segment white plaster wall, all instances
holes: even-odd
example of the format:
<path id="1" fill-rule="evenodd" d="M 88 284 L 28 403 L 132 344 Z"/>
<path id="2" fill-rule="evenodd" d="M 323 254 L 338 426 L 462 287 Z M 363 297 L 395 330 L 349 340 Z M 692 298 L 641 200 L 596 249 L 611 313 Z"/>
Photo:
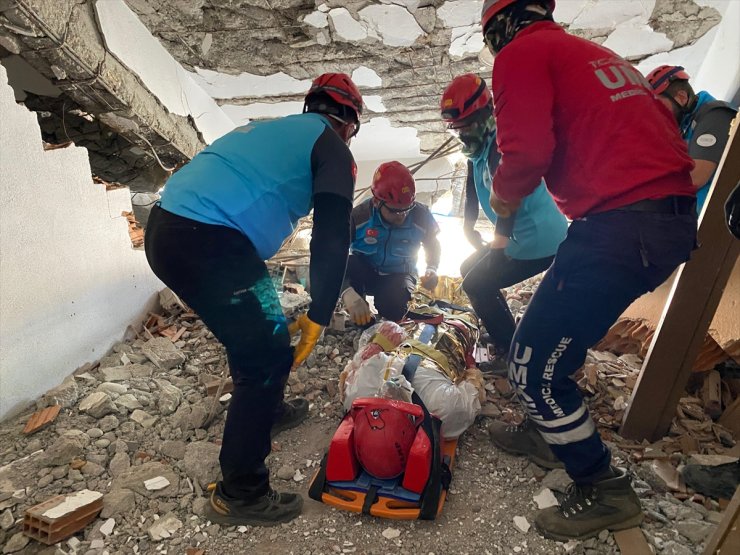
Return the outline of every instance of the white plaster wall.
<path id="1" fill-rule="evenodd" d="M 130 193 L 127 188 L 106 192 L 104 186 L 92 182 L 87 150 L 75 147 L 44 151 L 35 115 L 16 103 L 4 67 L 0 66 L 0 232 L 0 419 L 21 409 L 84 363 L 98 359 L 122 336 L 127 325 L 139 320 L 161 284 L 150 271 L 143 251 L 132 249 L 127 223 L 121 212 L 131 210 Z"/>
<path id="2" fill-rule="evenodd" d="M 722 21 L 718 26 L 714 40 L 709 48 L 699 71 L 694 81 L 695 90 L 706 90 L 716 97 L 728 101 L 732 100 L 740 88 L 740 36 L 737 29 L 740 24 L 740 1 L 732 1 L 715 5 L 722 15 Z"/>

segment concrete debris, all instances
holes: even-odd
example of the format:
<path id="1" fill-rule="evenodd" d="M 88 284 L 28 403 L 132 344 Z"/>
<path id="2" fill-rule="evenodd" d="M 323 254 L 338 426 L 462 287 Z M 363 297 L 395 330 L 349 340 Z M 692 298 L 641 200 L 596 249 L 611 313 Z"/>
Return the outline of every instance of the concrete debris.
<path id="1" fill-rule="evenodd" d="M 15 521 L 12 511 L 10 509 L 6 509 L 0 517 L 0 526 L 3 530 L 7 530 L 11 528 Z"/>
<path id="2" fill-rule="evenodd" d="M 182 400 L 182 393 L 180 389 L 165 380 L 155 380 L 159 388 L 158 399 L 158 404 L 159 412 L 164 416 L 174 413 Z"/>
<path id="3" fill-rule="evenodd" d="M 173 534 L 183 526 L 182 522 L 172 513 L 168 513 L 163 517 L 156 520 L 154 524 L 149 527 L 147 531 L 152 541 L 160 541 L 164 539 L 172 537 Z"/>
<path id="4" fill-rule="evenodd" d="M 100 370 L 103 377 L 106 382 L 111 382 L 126 381 L 132 379 L 132 374 L 130 366 L 118 366 L 116 367 L 104 368 Z"/>
<path id="5" fill-rule="evenodd" d="M 103 524 L 100 528 L 99 531 L 106 537 L 111 535 L 116 524 L 116 521 L 112 518 L 108 518 Z"/>
<path id="6" fill-rule="evenodd" d="M 90 394 L 82 400 L 78 406 L 79 410 L 88 414 L 94 418 L 100 418 L 112 412 L 116 412 L 116 408 L 112 400 L 108 394 L 102 391 L 98 391 Z"/>
<path id="7" fill-rule="evenodd" d="M 42 463 L 48 466 L 56 466 L 69 464 L 72 459 L 83 454 L 85 448 L 89 443 L 89 437 L 86 442 L 81 435 L 66 435 L 58 438 L 50 447 L 48 447 L 41 456 Z"/>
<path id="8" fill-rule="evenodd" d="M 288 481 L 293 480 L 296 470 L 295 471 L 291 465 L 285 465 L 280 467 L 276 473 L 276 476 L 281 479 Z"/>
<path id="9" fill-rule="evenodd" d="M 163 476 L 160 476 L 143 481 L 146 489 L 150 491 L 154 491 L 162 489 L 166 487 L 171 484 L 168 479 Z"/>
<path id="10" fill-rule="evenodd" d="M 552 492 L 549 488 L 544 488 L 538 494 L 534 496 L 534 500 L 537 505 L 538 509 L 544 509 L 550 507 L 559 505 L 558 501 Z"/>
<path id="11" fill-rule="evenodd" d="M 15 553 L 19 552 L 25 548 L 29 542 L 30 538 L 22 533 L 23 532 L 19 532 L 10 537 L 10 538 L 3 548 L 3 553 L 6 554 Z"/>
<path id="12" fill-rule="evenodd" d="M 531 526 L 527 519 L 522 516 L 514 516 L 513 520 L 515 527 L 521 532 L 526 534 L 529 530 Z"/>
<path id="13" fill-rule="evenodd" d="M 183 468 L 188 477 L 205 489 L 210 482 L 215 481 L 218 476 L 220 469 L 218 459 L 220 448 L 219 446 L 209 442 L 195 442 L 188 445 L 186 448 L 183 460 Z"/>
<path id="14" fill-rule="evenodd" d="M 115 490 L 103 496 L 103 508 L 101 514 L 101 518 L 108 518 L 120 515 L 126 515 L 131 513 L 135 507 L 135 496 L 133 491 L 127 490 Z"/>
<path id="15" fill-rule="evenodd" d="M 132 412 L 131 416 L 131 420 L 139 424 L 144 428 L 151 428 L 157 421 L 160 417 L 152 415 L 145 411 L 137 409 Z"/>
<path id="16" fill-rule="evenodd" d="M 111 490 L 120 489 L 128 489 L 133 491 L 138 494 L 150 497 L 170 497 L 178 494 L 180 480 L 178 474 L 170 467 L 159 462 L 147 462 L 138 466 L 134 466 L 122 472 L 113 482 L 111 486 Z M 162 476 L 169 481 L 170 485 L 155 491 L 148 490 L 145 485 L 145 481 Z"/>
<path id="17" fill-rule="evenodd" d="M 55 387 L 43 395 L 39 403 L 43 407 L 54 405 L 59 405 L 64 408 L 68 408 L 72 407 L 77 403 L 79 396 L 79 388 L 73 377 L 65 379 L 60 385 Z"/>
<path id="18" fill-rule="evenodd" d="M 22 510 L 62 493 L 67 496 L 82 488 L 102 493 L 100 517 L 78 539 L 76 553 L 182 553 L 207 547 L 207 552 L 250 552 L 268 544 L 280 552 L 345 553 L 381 553 L 369 522 L 344 512 L 309 511 L 284 527 L 291 533 L 279 534 L 270 528 L 221 526 L 208 523 L 209 484 L 220 479 L 219 452 L 228 401 L 221 403 L 214 395 L 228 371 L 224 349 L 196 315 L 186 309 L 175 315 L 151 317 L 144 332 L 114 346 L 99 367 L 92 363 L 74 377 L 76 410 L 64 410 L 42 431 L 28 437 L 21 432 L 32 410 L 0 427 L 0 546 L 10 543 Z M 589 407 L 595 410 L 597 426 L 612 450 L 616 464 L 628 468 L 647 517 L 640 529 L 656 553 L 698 553 L 721 518 L 719 502 L 686 489 L 670 489 L 653 467 L 671 476 L 685 463 L 727 463 L 737 458 L 719 427 L 705 413 L 701 398 L 690 393 L 681 401 L 680 412 L 668 437 L 651 444 L 634 444 L 617 436 L 614 418 L 620 396 L 628 400 L 640 359 L 593 351 L 588 355 L 581 380 Z M 563 470 L 546 471 L 535 465 L 492 448 L 485 430 L 489 419 L 480 419 L 461 437 L 454 481 L 444 518 L 462 523 L 471 533 L 465 549 L 483 554 L 495 544 L 508 553 L 542 553 L 571 552 L 578 555 L 617 554 L 613 535 L 562 545 L 528 532 L 536 507 L 554 506 L 571 481 Z M 305 396 L 312 406 L 307 421 L 297 429 L 285 431 L 274 440 L 268 462 L 274 487 L 279 490 L 302 491 L 320 460 L 326 443 L 343 413 L 336 376 L 358 348 L 359 331 L 350 324 L 344 332 L 327 329 L 307 363 L 289 374 L 286 397 Z M 460 540 L 453 534 L 427 535 L 424 527 L 386 528 L 387 524 L 374 532 L 412 553 L 457 553 Z M 486 376 L 484 415 L 510 423 L 521 416 L 516 398 L 491 376 Z M 186 361 L 168 369 L 154 365 L 143 353 L 147 334 L 168 341 Z M 535 278 L 505 291 L 515 308 L 524 311 L 538 283 Z M 79 408 L 109 404 L 112 411 L 99 417 Z M 106 537 L 106 520 L 115 518 L 115 529 Z M 214 414 L 208 426 L 204 423 L 215 398 Z M 181 333 L 176 346 L 169 334 Z M 72 551 L 63 541 L 59 549 Z"/>
<path id="19" fill-rule="evenodd" d="M 185 362 L 186 358 L 174 344 L 166 337 L 152 338 L 142 346 L 142 353 L 153 363 L 159 368 L 163 370 L 169 370 Z"/>

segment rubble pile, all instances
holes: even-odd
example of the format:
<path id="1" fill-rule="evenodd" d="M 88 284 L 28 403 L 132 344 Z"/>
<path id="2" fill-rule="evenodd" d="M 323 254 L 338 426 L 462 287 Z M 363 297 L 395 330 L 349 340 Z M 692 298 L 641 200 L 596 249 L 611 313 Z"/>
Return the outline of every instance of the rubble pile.
<path id="1" fill-rule="evenodd" d="M 138 553 L 441 553 L 462 552 L 458 530 L 471 530 L 463 546 L 471 552 L 573 553 L 577 554 L 620 553 L 614 536 L 606 533 L 590 540 L 563 544 L 542 539 L 529 524 L 537 507 L 553 503 L 565 488 L 569 478 L 561 471 L 548 472 L 522 459 L 493 450 L 485 430 L 490 417 L 514 420 L 521 413 L 505 378 L 486 375 L 483 416 L 461 437 L 456 475 L 445 512 L 435 523 L 394 523 L 338 512 L 308 501 L 305 515 L 277 529 L 218 526 L 204 518 L 208 484 L 219 478 L 218 454 L 230 389 L 225 351 L 201 320 L 176 298 L 165 292 L 161 297 L 162 314 L 151 314 L 139 331 L 130 330 L 105 358 L 83 367 L 38 400 L 36 407 L 0 424 L 0 543 L 3 553 L 23 553 L 107 555 Z M 647 515 L 641 531 L 656 553 L 678 555 L 699 552 L 721 517 L 722 500 L 695 493 L 682 482 L 679 470 L 687 464 L 738 460 L 732 434 L 707 414 L 702 398 L 686 396 L 668 437 L 652 445 L 629 443 L 615 434 L 641 364 L 639 357 L 591 351 L 579 380 L 600 428 L 614 452 L 616 462 L 631 469 Z M 290 375 L 286 394 L 304 396 L 310 400 L 309 421 L 276 437 L 268 462 L 275 488 L 304 492 L 343 413 L 338 384 L 340 371 L 356 352 L 360 334 L 352 327 L 346 331 L 328 329 L 307 362 Z M 49 547 L 21 532 L 26 511 L 57 496 L 70 496 L 85 490 L 102 494 L 102 509 L 92 522 Z M 536 288 L 537 280 L 530 280 L 507 291 L 514 313 L 522 312 Z M 306 307 L 306 293 L 296 288 L 283 298 L 286 312 Z"/>

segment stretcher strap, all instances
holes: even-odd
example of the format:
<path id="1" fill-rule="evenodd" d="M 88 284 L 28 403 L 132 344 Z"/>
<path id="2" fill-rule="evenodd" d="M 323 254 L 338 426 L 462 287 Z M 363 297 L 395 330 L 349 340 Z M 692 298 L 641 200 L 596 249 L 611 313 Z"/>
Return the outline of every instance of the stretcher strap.
<path id="1" fill-rule="evenodd" d="M 328 451 L 322 459 L 320 466 L 315 478 L 309 488 L 308 493 L 310 498 L 320 502 L 322 501 L 322 495 L 325 489 L 326 479 L 326 470 L 328 454 Z"/>
<path id="2" fill-rule="evenodd" d="M 372 338 L 371 343 L 374 343 L 380 346 L 383 350 L 387 352 L 391 352 L 395 350 L 396 346 L 385 336 L 377 332 Z"/>

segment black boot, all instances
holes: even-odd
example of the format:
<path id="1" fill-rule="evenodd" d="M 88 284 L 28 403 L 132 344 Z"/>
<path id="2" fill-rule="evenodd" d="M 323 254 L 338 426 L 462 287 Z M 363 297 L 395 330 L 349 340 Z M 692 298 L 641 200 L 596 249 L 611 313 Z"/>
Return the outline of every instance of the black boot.
<path id="1" fill-rule="evenodd" d="M 264 495 L 252 500 L 244 500 L 232 498 L 225 494 L 222 488 L 222 482 L 218 482 L 211 494 L 210 504 L 207 508 L 207 516 L 213 522 L 221 524 L 235 525 L 272 526 L 291 521 L 301 513 L 303 502 L 301 495 L 296 493 L 277 492 L 271 489 Z"/>
<path id="2" fill-rule="evenodd" d="M 573 539 L 584 539 L 598 535 L 603 529 L 620 530 L 638 526 L 643 520 L 640 502 L 630 483 L 630 479 L 625 470 L 612 467 L 610 476 L 586 486 L 579 486 L 574 483 L 569 484 L 566 496 L 559 507 L 552 507 L 539 511 L 535 520 L 536 527 L 545 537 L 562 541 Z"/>
<path id="3" fill-rule="evenodd" d="M 297 398 L 286 402 L 283 401 L 277 412 L 271 431 L 271 438 L 273 438 L 281 432 L 285 430 L 293 428 L 297 426 L 307 418 L 309 404 L 307 400 L 303 398 Z"/>

